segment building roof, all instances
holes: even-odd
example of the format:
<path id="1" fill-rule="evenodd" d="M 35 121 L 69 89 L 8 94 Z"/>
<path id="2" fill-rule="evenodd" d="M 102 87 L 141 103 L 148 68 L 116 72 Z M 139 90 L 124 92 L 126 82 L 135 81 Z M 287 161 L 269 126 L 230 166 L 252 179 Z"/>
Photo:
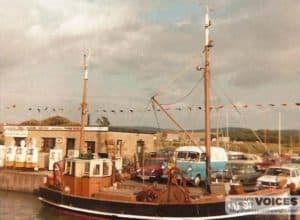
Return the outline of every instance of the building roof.
<path id="1" fill-rule="evenodd" d="M 23 130 L 32 131 L 78 131 L 80 130 L 80 126 L 29 126 L 9 125 L 5 125 L 4 127 L 3 125 L 3 130 L 19 130 L 19 131 Z M 115 132 L 138 133 L 147 134 L 153 134 L 157 132 L 153 129 L 145 127 L 108 127 L 90 126 L 86 126 L 84 130 L 87 131 L 100 131 L 104 132 L 108 131 Z"/>

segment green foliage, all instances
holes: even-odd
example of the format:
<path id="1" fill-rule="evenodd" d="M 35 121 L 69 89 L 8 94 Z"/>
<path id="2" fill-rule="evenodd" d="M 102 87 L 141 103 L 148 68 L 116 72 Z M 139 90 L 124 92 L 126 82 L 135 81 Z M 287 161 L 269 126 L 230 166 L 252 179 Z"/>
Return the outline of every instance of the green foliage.
<path id="1" fill-rule="evenodd" d="M 61 125 L 65 125 L 70 123 L 71 121 L 68 119 L 64 117 L 60 116 L 52 116 L 54 117 L 50 117 L 41 121 L 41 125 L 48 126 L 49 126 L 56 125 L 54 126 Z"/>
<path id="2" fill-rule="evenodd" d="M 22 126 L 78 126 L 79 124 L 80 123 L 73 122 L 71 121 L 67 118 L 60 116 L 54 116 L 45 119 L 41 121 L 39 121 L 35 119 L 31 119 L 20 123 L 19 125 Z"/>
<path id="3" fill-rule="evenodd" d="M 278 130 L 259 130 L 253 131 L 249 129 L 241 128 L 236 128 L 234 129 L 232 128 L 229 133 L 231 140 L 239 141 L 254 142 L 258 141 L 257 137 L 253 134 L 255 133 L 264 143 L 266 137 L 266 142 L 269 143 L 278 143 L 278 137 L 279 139 Z M 293 130 L 285 130 L 281 132 L 281 142 L 284 144 L 288 144 L 292 141 L 296 143 L 300 142 L 299 141 L 299 131 Z"/>
<path id="4" fill-rule="evenodd" d="M 31 119 L 20 123 L 19 125 L 22 126 L 36 126 L 40 125 L 40 121 L 39 121 L 35 119 Z"/>
<path id="5" fill-rule="evenodd" d="M 86 152 L 88 153 L 80 153 L 79 158 L 82 159 L 93 159 L 93 156 L 91 152 Z"/>
<path id="6" fill-rule="evenodd" d="M 96 122 L 99 126 L 109 126 L 110 124 L 110 122 L 108 118 L 104 116 L 102 116 L 102 117 L 97 119 Z"/>

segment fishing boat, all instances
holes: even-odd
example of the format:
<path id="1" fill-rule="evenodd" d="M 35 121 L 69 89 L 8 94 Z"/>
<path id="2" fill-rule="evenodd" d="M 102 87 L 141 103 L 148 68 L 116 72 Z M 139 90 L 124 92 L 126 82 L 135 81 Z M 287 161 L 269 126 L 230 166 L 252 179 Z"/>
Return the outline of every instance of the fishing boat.
<path id="1" fill-rule="evenodd" d="M 51 206 L 69 212 L 90 217 L 113 219 L 215 219 L 230 219 L 234 218 L 239 219 L 256 219 L 259 217 L 258 213 L 251 210 L 242 212 L 232 213 L 226 212 L 226 196 L 229 194 L 237 194 L 242 193 L 245 198 L 248 196 L 289 196 L 289 188 L 273 189 L 265 189 L 250 193 L 245 193 L 238 187 L 234 186 L 227 192 L 224 184 L 211 183 L 210 148 L 211 143 L 210 128 L 210 63 L 209 56 L 212 43 L 209 39 L 209 31 L 210 23 L 207 9 L 205 20 L 205 45 L 204 49 L 205 59 L 204 75 L 205 83 L 205 126 L 206 130 L 205 145 L 206 148 L 204 161 L 206 161 L 206 189 L 197 194 L 193 193 L 187 188 L 183 172 L 179 170 L 176 166 L 171 168 L 168 173 L 168 183 L 165 185 L 150 185 L 144 186 L 132 184 L 121 183 L 115 181 L 115 162 L 114 158 L 95 158 L 86 153 L 84 146 L 84 123 L 87 110 L 86 91 L 88 75 L 87 73 L 86 56 L 84 56 L 84 72 L 83 95 L 81 107 L 81 126 L 80 145 L 81 157 L 77 158 L 66 158 L 62 161 L 54 163 L 53 171 L 53 175 L 48 177 L 45 185 L 41 186 L 39 190 L 39 200 L 46 205 Z M 277 209 L 282 209 L 287 207 L 274 207 Z M 178 180 L 180 176 L 180 183 Z"/>

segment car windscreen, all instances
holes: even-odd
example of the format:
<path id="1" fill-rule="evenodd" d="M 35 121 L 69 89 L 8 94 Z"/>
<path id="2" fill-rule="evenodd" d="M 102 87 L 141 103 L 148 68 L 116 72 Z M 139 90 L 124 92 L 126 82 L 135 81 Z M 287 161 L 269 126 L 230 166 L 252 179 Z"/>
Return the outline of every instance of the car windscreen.
<path id="1" fill-rule="evenodd" d="M 230 171 L 234 174 L 238 174 L 251 173 L 255 172 L 254 165 L 250 164 L 233 163 L 232 164 L 228 164 L 228 170 L 232 170 Z"/>
<path id="2" fill-rule="evenodd" d="M 163 162 L 163 160 L 155 160 L 151 159 L 149 160 L 145 160 L 144 162 L 144 166 L 150 166 L 161 165 Z"/>
<path id="3" fill-rule="evenodd" d="M 283 175 L 290 176 L 290 170 L 282 168 L 268 168 L 265 174 L 268 175 L 275 175 L 273 176 Z"/>
<path id="4" fill-rule="evenodd" d="M 247 158 L 246 159 L 245 155 L 229 155 L 228 158 L 230 160 L 246 160 Z"/>
<path id="5" fill-rule="evenodd" d="M 300 164 L 300 158 L 292 158 L 291 161 L 291 163 L 295 163 Z"/>

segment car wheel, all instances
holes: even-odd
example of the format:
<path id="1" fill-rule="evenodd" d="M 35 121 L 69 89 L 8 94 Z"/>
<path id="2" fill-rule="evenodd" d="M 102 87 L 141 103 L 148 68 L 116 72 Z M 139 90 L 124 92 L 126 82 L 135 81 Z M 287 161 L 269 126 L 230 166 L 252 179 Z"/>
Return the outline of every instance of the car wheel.
<path id="1" fill-rule="evenodd" d="M 199 185 L 200 187 L 201 180 L 200 176 L 196 176 L 194 180 L 194 181 L 193 185 L 198 187 Z"/>
<path id="2" fill-rule="evenodd" d="M 161 176 L 157 176 L 156 179 L 157 182 L 160 183 L 162 182 L 162 180 Z"/>

